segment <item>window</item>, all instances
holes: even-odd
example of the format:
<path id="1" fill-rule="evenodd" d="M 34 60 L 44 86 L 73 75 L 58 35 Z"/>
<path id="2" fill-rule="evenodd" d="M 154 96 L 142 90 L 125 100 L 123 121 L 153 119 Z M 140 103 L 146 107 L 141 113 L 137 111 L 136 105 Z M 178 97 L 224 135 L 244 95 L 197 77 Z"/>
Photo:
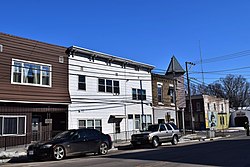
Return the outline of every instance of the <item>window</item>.
<path id="1" fill-rule="evenodd" d="M 221 106 L 221 111 L 224 111 L 224 108 L 222 103 Z"/>
<path id="2" fill-rule="evenodd" d="M 174 91 L 173 87 L 169 87 L 168 94 L 171 98 L 171 103 L 174 103 Z"/>
<path id="3" fill-rule="evenodd" d="M 86 85 L 85 76 L 81 75 L 80 75 L 78 77 L 78 89 L 81 90 L 86 90 Z"/>
<path id="4" fill-rule="evenodd" d="M 112 93 L 112 80 L 106 80 L 106 92 Z"/>
<path id="5" fill-rule="evenodd" d="M 160 84 L 158 84 L 157 88 L 158 98 L 158 102 L 162 102 L 162 85 Z"/>
<path id="6" fill-rule="evenodd" d="M 111 93 L 120 94 L 119 83 L 119 81 L 115 81 L 107 79 L 106 80 L 104 79 L 98 79 L 98 91 L 101 92 L 106 92 Z"/>
<path id="7" fill-rule="evenodd" d="M 12 83 L 17 83 L 22 84 L 33 85 L 46 86 L 50 86 L 51 84 L 51 67 L 52 66 L 39 63 L 34 63 L 18 60 L 13 60 L 12 63 L 13 67 L 12 68 Z"/>
<path id="8" fill-rule="evenodd" d="M 25 126 L 25 121 L 26 117 L 24 116 L 0 116 L 0 135 L 24 135 L 26 133 Z"/>
<path id="9" fill-rule="evenodd" d="M 216 104 L 214 102 L 214 109 L 216 112 Z"/>
<path id="10" fill-rule="evenodd" d="M 98 79 L 98 91 L 101 92 L 105 92 L 105 80 L 103 79 Z"/>
<path id="11" fill-rule="evenodd" d="M 95 129 L 101 131 L 102 131 L 102 120 L 100 119 L 88 119 L 84 120 L 79 120 L 78 123 L 78 127 L 81 128 Z"/>
<path id="12" fill-rule="evenodd" d="M 133 119 L 133 114 L 128 114 L 128 119 Z"/>
<path id="13" fill-rule="evenodd" d="M 208 110 L 210 110 L 210 104 L 208 102 L 207 105 Z"/>
<path id="14" fill-rule="evenodd" d="M 136 89 L 132 88 L 132 99 L 135 100 L 141 100 L 141 94 L 142 96 L 142 100 L 146 100 L 146 90 L 142 89 L 143 90 L 139 89 Z"/>
<path id="15" fill-rule="evenodd" d="M 196 102 L 196 109 L 197 111 L 201 111 L 201 107 L 200 102 Z"/>

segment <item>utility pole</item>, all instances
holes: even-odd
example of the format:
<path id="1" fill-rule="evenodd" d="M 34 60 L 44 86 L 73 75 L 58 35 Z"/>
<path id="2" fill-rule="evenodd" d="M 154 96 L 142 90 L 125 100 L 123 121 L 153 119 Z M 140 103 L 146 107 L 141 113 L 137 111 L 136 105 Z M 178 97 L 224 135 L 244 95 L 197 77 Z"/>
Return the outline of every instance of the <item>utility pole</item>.
<path id="1" fill-rule="evenodd" d="M 192 103 L 191 98 L 190 83 L 188 72 L 188 64 L 192 65 L 196 65 L 194 63 L 190 62 L 185 62 L 186 68 L 187 81 L 188 89 L 189 103 L 189 111 L 191 114 L 191 122 L 192 134 L 194 131 L 194 127 L 193 114 Z"/>
<path id="2" fill-rule="evenodd" d="M 177 100 L 176 95 L 176 82 L 175 75 L 174 60 L 172 56 L 171 60 L 172 62 L 172 66 L 173 80 L 174 92 L 173 96 L 174 95 L 173 99 L 174 98 L 175 109 L 176 117 L 176 124 L 178 128 L 180 128 L 179 123 L 178 113 L 177 109 L 177 105 L 176 98 Z"/>
<path id="3" fill-rule="evenodd" d="M 142 80 L 140 80 L 140 88 L 141 96 L 140 94 L 141 99 L 141 103 L 142 117 L 142 129 L 144 132 L 144 114 L 143 101 L 142 88 Z"/>

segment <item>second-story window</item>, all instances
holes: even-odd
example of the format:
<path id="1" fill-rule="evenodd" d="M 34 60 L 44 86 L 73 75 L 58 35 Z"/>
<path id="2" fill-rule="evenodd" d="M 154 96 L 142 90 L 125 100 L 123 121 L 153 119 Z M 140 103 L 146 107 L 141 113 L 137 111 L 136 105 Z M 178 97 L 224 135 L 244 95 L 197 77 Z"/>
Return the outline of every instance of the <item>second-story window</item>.
<path id="1" fill-rule="evenodd" d="M 210 104 L 208 102 L 207 105 L 208 110 L 210 110 Z"/>
<path id="2" fill-rule="evenodd" d="M 118 94 L 120 93 L 119 82 L 120 81 L 116 81 L 108 79 L 98 79 L 98 91 L 101 92 L 105 92 Z"/>
<path id="3" fill-rule="evenodd" d="M 157 87 L 158 98 L 158 102 L 162 102 L 162 84 L 158 84 Z"/>
<path id="4" fill-rule="evenodd" d="M 78 77 L 78 89 L 81 90 L 86 90 L 86 83 L 85 76 L 81 75 L 80 75 Z"/>
<path id="5" fill-rule="evenodd" d="M 51 65 L 47 65 L 39 63 L 35 63 L 26 61 L 18 60 L 13 60 L 12 63 L 12 83 L 16 83 L 29 85 L 46 86 L 51 86 Z"/>
<path id="6" fill-rule="evenodd" d="M 169 87 L 168 95 L 171 97 L 171 103 L 174 103 L 174 91 L 173 87 Z"/>
<path id="7" fill-rule="evenodd" d="M 135 100 L 141 100 L 141 96 L 142 98 L 142 100 L 146 100 L 146 90 L 142 89 L 143 90 L 139 89 L 132 88 L 132 99 Z"/>
<path id="8" fill-rule="evenodd" d="M 214 102 L 214 111 L 216 111 L 216 104 Z"/>
<path id="9" fill-rule="evenodd" d="M 222 103 L 221 106 L 221 111 L 224 111 L 224 108 Z"/>

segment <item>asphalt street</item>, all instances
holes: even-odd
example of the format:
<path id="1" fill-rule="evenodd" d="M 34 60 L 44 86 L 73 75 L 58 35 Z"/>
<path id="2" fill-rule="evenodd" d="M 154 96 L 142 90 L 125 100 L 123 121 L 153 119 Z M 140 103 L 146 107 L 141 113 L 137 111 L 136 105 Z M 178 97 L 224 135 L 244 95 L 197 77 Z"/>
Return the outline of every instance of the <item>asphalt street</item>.
<path id="1" fill-rule="evenodd" d="M 102 156 L 88 155 L 84 156 L 72 157 L 65 159 L 61 161 L 52 161 L 38 162 L 30 161 L 26 159 L 17 161 L 18 162 L 13 161 L 3 165 L 4 166 L 19 166 L 32 167 L 39 166 L 46 167 L 44 166 L 53 167 L 80 167 L 84 166 L 99 167 L 131 167 L 151 167 L 166 166 L 170 167 L 187 166 L 189 167 L 194 166 L 234 166 L 239 167 L 243 166 L 250 167 L 250 136 L 241 135 L 229 138 L 223 138 L 218 140 L 210 141 L 202 141 L 189 143 L 185 143 L 174 146 L 167 144 L 155 149 L 144 147 L 137 149 L 130 148 L 130 149 L 117 150 L 109 152 L 109 154 Z"/>

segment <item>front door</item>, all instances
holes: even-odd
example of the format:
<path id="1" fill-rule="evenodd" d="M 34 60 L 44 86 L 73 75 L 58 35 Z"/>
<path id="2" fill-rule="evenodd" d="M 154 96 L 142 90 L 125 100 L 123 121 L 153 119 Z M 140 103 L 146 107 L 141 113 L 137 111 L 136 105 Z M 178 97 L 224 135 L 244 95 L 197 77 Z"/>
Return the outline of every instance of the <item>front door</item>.
<path id="1" fill-rule="evenodd" d="M 32 120 L 32 141 L 39 141 L 41 139 L 40 130 L 41 130 L 40 127 L 40 121 L 39 117 L 33 117 Z"/>

